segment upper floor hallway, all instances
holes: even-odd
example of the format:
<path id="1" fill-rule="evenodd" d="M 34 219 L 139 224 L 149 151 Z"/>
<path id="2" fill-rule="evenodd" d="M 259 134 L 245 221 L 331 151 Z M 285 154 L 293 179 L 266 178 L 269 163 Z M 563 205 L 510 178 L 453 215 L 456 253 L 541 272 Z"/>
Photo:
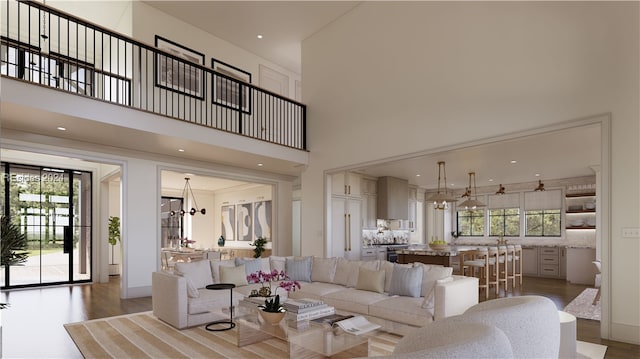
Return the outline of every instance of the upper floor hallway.
<path id="1" fill-rule="evenodd" d="M 10 0 L 2 3 L 0 38 L 1 42 L 2 108 L 0 115 L 3 137 L 19 138 L 45 136 L 99 144 L 156 154 L 174 156 L 260 169 L 295 176 L 307 165 L 308 157 L 306 138 L 306 106 L 302 104 L 251 84 L 247 73 L 236 67 L 211 58 L 208 64 L 205 55 L 156 34 L 154 47 L 43 4 L 30 1 Z"/>

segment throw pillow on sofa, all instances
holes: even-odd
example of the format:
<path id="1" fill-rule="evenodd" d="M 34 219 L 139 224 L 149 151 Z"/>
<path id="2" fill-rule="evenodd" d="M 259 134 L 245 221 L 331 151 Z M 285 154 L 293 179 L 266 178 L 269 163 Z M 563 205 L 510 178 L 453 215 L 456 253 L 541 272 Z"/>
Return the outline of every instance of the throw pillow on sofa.
<path id="1" fill-rule="evenodd" d="M 278 272 L 285 271 L 285 267 L 286 259 L 289 258 L 295 258 L 292 256 L 285 257 L 281 256 L 277 256 L 271 255 L 273 256 L 268 257 L 270 268 L 269 272 L 274 269 L 278 271 Z M 264 268 L 263 271 L 265 271 Z"/>
<path id="2" fill-rule="evenodd" d="M 393 272 L 394 268 L 397 266 L 408 268 L 412 268 L 414 264 L 400 264 L 383 260 L 385 261 L 380 261 L 380 269 L 386 270 L 385 271 L 385 292 L 389 293 L 391 285 Z"/>
<path id="3" fill-rule="evenodd" d="M 315 282 L 319 282 L 332 283 L 335 274 L 336 268 L 337 258 L 326 258 L 314 257 L 312 262 L 311 281 Z"/>
<path id="4" fill-rule="evenodd" d="M 207 285 L 213 283 L 213 278 L 209 261 L 203 260 L 202 261 L 188 262 L 177 262 L 175 265 L 175 273 L 186 278 L 187 282 L 187 290 L 188 296 L 194 298 L 199 297 L 198 289 L 204 288 Z"/>
<path id="5" fill-rule="evenodd" d="M 392 279 L 389 291 L 388 290 L 389 295 L 394 295 L 415 297 L 419 297 L 421 296 L 423 269 L 419 267 L 412 267 L 408 268 L 400 265 L 394 265 L 392 275 Z"/>
<path id="6" fill-rule="evenodd" d="M 220 275 L 221 283 L 230 283 L 234 284 L 238 287 L 240 286 L 244 286 L 248 285 L 245 266 L 244 264 L 234 267 L 220 266 Z"/>
<path id="7" fill-rule="evenodd" d="M 293 258 L 286 258 L 285 263 L 285 272 L 289 278 L 289 280 L 298 281 L 311 282 L 311 277 L 312 263 L 313 257 L 309 257 Z"/>
<path id="8" fill-rule="evenodd" d="M 211 271 L 213 276 L 213 283 L 221 283 L 220 276 L 220 272 L 219 270 L 220 266 L 231 267 L 235 267 L 235 260 L 233 259 L 229 259 L 225 260 L 213 259 L 215 260 L 210 260 Z"/>
<path id="9" fill-rule="evenodd" d="M 358 271 L 358 277 L 355 289 L 370 291 L 380 293 L 384 293 L 385 274 L 385 270 L 372 270 L 361 266 Z"/>
<path id="10" fill-rule="evenodd" d="M 253 273 L 257 273 L 258 271 L 262 270 L 262 259 L 260 258 L 255 259 L 243 258 L 235 258 L 235 266 L 238 266 L 244 264 L 245 266 L 245 270 L 246 276 L 248 276 Z"/>

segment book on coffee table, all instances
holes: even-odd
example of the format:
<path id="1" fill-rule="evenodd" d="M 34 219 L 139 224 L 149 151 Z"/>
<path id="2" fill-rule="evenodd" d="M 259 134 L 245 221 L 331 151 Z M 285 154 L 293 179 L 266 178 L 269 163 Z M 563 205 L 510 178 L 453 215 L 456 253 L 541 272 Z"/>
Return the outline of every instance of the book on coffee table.
<path id="1" fill-rule="evenodd" d="M 315 322 L 320 323 L 325 323 L 330 325 L 333 326 L 339 321 L 351 318 L 353 317 L 353 315 L 349 315 L 339 314 L 335 313 L 330 315 L 314 319 Z"/>
<path id="2" fill-rule="evenodd" d="M 365 317 L 361 316 L 354 316 L 354 317 L 338 321 L 335 324 L 346 332 L 358 335 L 364 334 L 377 329 L 381 327 L 380 325 L 373 323 L 369 322 Z"/>
<path id="3" fill-rule="evenodd" d="M 302 313 L 306 312 L 313 311 L 322 307 L 328 307 L 322 300 L 318 300 L 306 298 L 300 298 L 298 299 L 288 299 L 281 305 L 289 312 L 298 313 Z"/>

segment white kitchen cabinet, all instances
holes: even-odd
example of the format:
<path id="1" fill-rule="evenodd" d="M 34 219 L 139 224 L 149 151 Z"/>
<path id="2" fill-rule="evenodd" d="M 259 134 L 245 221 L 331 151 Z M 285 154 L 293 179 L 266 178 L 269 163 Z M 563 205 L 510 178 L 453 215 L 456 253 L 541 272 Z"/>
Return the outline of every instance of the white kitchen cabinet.
<path id="1" fill-rule="evenodd" d="M 596 255 L 596 250 L 593 248 L 567 248 L 567 273 L 566 277 L 567 281 L 576 284 L 595 285 L 595 279 L 596 269 L 592 262 L 595 261 Z"/>
<path id="2" fill-rule="evenodd" d="M 356 199 L 337 196 L 333 196 L 331 208 L 331 256 L 336 257 L 344 257 L 350 259 L 359 260 L 361 255 L 362 239 L 361 212 L 361 208 L 362 204 L 360 199 Z"/>
<path id="3" fill-rule="evenodd" d="M 361 192 L 362 194 L 375 195 L 377 194 L 377 179 L 363 178 L 362 177 L 361 186 Z"/>
<path id="4" fill-rule="evenodd" d="M 376 229 L 377 227 L 376 219 L 377 219 L 376 212 L 377 214 L 377 195 L 365 194 L 362 197 L 362 213 L 363 229 Z"/>
<path id="5" fill-rule="evenodd" d="M 416 221 L 417 217 L 416 216 L 417 206 L 418 202 L 415 200 L 409 199 L 408 204 L 408 218 L 407 229 L 409 229 L 413 233 L 416 229 Z"/>
<path id="6" fill-rule="evenodd" d="M 563 279 L 567 278 L 567 248 L 565 247 L 559 247 L 559 277 Z"/>
<path id="7" fill-rule="evenodd" d="M 356 198 L 361 198 L 361 176 L 353 173 L 347 172 L 339 172 L 331 175 L 332 181 L 332 195 L 339 195 Z"/>
<path id="8" fill-rule="evenodd" d="M 538 247 L 522 247 L 522 265 L 523 275 L 528 276 L 534 276 L 534 277 L 538 275 Z"/>
<path id="9" fill-rule="evenodd" d="M 541 277 L 550 277 L 557 278 L 559 275 L 559 254 L 558 247 L 539 247 L 538 250 L 539 265 L 538 270 L 538 275 Z"/>
<path id="10" fill-rule="evenodd" d="M 369 247 L 367 248 L 362 248 L 360 260 L 367 261 L 373 260 L 377 260 L 378 258 L 378 248 L 374 247 Z"/>

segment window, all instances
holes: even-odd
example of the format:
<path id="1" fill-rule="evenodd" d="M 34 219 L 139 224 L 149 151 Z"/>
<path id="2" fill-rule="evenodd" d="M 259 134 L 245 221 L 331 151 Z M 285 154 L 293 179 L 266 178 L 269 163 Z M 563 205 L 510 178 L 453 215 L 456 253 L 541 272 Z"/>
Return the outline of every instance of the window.
<path id="1" fill-rule="evenodd" d="M 525 214 L 526 227 L 525 236 L 561 236 L 561 213 L 560 209 L 555 209 L 553 210 L 536 210 L 526 211 Z"/>
<path id="2" fill-rule="evenodd" d="M 489 236 L 509 236 L 516 237 L 520 235 L 520 208 L 508 208 L 506 209 L 495 209 L 489 210 L 490 230 Z"/>
<path id="3" fill-rule="evenodd" d="M 478 209 L 474 210 L 467 210 L 457 211 L 457 225 L 458 231 L 460 236 L 484 236 L 485 230 L 485 215 L 483 209 Z"/>
<path id="4" fill-rule="evenodd" d="M 556 237 L 561 236 L 561 217 L 562 199 L 560 189 L 540 192 L 529 192 L 525 193 L 525 236 L 552 237 Z"/>

